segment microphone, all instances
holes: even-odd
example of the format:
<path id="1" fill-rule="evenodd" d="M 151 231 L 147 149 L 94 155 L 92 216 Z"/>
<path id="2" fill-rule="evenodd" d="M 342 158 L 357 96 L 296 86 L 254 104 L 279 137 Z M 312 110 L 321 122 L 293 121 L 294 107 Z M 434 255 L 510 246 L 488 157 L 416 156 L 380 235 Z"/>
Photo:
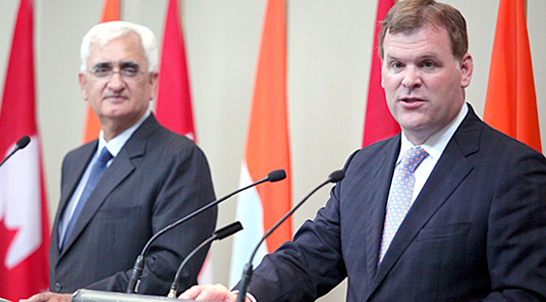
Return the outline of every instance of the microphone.
<path id="1" fill-rule="evenodd" d="M 137 284 L 140 279 L 145 264 L 145 260 L 144 256 L 152 243 L 160 236 L 168 231 L 194 217 L 208 209 L 216 205 L 234 195 L 240 192 L 265 182 L 275 182 L 286 178 L 286 174 L 284 170 L 276 170 L 269 173 L 268 176 L 245 187 L 239 189 L 200 208 L 160 230 L 150 238 L 135 261 L 131 274 L 126 293 L 137 293 Z"/>
<path id="2" fill-rule="evenodd" d="M 238 221 L 214 232 L 213 235 L 200 244 L 200 245 L 190 252 L 178 268 L 178 269 L 171 285 L 171 288 L 167 297 L 171 298 L 175 298 L 178 290 L 178 281 L 181 273 L 183 269 L 192 257 L 199 251 L 204 247 L 211 243 L 215 240 L 221 240 L 238 232 L 243 229 L 242 224 Z"/>
<path id="3" fill-rule="evenodd" d="M 250 258 L 249 262 L 245 265 L 241 279 L 240 283 L 238 296 L 236 302 L 244 302 L 246 297 L 247 289 L 251 279 L 253 271 L 252 261 L 258 249 L 265 239 L 274 231 L 305 202 L 308 198 L 325 185 L 329 183 L 337 182 L 343 179 L 345 174 L 343 170 L 336 170 L 329 175 L 328 179 L 323 182 L 314 189 L 307 195 L 295 206 L 288 212 L 273 226 L 265 233 L 253 251 Z"/>
<path id="4" fill-rule="evenodd" d="M 30 143 L 30 139 L 28 136 L 24 136 L 17 141 L 15 149 L 0 163 L 0 167 L 15 153 L 19 150 L 23 149 Z"/>

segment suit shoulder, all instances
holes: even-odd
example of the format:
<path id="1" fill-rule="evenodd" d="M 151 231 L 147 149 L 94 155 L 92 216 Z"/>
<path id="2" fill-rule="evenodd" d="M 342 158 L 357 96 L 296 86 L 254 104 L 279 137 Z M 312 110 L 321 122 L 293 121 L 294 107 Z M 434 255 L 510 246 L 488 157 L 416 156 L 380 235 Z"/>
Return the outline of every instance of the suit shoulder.
<path id="1" fill-rule="evenodd" d="M 514 155 L 521 154 L 528 154 L 544 158 L 544 155 L 525 144 L 499 131 L 484 123 L 483 131 L 481 138 L 482 142 L 481 145 L 483 146 L 487 145 L 492 147 L 496 149 L 498 153 L 502 153 L 506 152 Z"/>
<path id="2" fill-rule="evenodd" d="M 359 170 L 364 168 L 368 165 L 376 165 L 380 162 L 384 162 L 390 159 L 394 153 L 398 151 L 400 138 L 398 135 L 382 141 L 381 141 L 357 150 L 350 155 L 345 164 L 344 170 L 348 170 L 350 168 Z"/>
<path id="3" fill-rule="evenodd" d="M 155 144 L 159 144 L 165 147 L 172 148 L 178 150 L 187 148 L 191 149 L 195 148 L 200 149 L 195 142 L 183 135 L 181 135 L 161 126 L 150 138 Z"/>
<path id="4" fill-rule="evenodd" d="M 147 149 L 151 151 L 154 150 L 160 151 L 164 156 L 170 154 L 174 156 L 179 156 L 183 158 L 190 156 L 194 156 L 205 157 L 202 150 L 195 142 L 188 138 L 184 136 L 169 130 L 165 127 L 161 127 L 151 135 L 147 144 Z"/>
<path id="5" fill-rule="evenodd" d="M 64 156 L 64 161 L 69 160 L 75 158 L 81 158 L 82 156 L 86 156 L 95 151 L 97 147 L 98 141 L 99 140 L 95 140 L 90 142 L 89 142 L 76 148 L 72 149 L 66 153 L 65 158 Z"/>
<path id="6" fill-rule="evenodd" d="M 358 150 L 353 154 L 356 158 L 360 159 L 374 157 L 380 154 L 384 154 L 390 151 L 397 146 L 397 144 L 400 140 L 399 134 L 388 139 L 375 143 Z"/>

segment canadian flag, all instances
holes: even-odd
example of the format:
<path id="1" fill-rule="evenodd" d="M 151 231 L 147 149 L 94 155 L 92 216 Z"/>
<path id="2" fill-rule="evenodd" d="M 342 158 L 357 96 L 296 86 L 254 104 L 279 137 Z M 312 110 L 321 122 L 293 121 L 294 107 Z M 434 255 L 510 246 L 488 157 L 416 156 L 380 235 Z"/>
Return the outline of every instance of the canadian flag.
<path id="1" fill-rule="evenodd" d="M 166 14 L 162 45 L 162 49 L 158 92 L 155 112 L 158 120 L 163 126 L 196 142 L 197 140 L 194 124 L 192 104 L 188 71 L 184 39 L 180 14 L 180 5 L 179 0 L 169 0 Z M 209 253 L 206 258 L 198 277 L 198 284 L 207 284 L 214 283 L 212 261 Z"/>
<path id="2" fill-rule="evenodd" d="M 156 109 L 157 120 L 164 126 L 170 130 L 186 136 L 192 140 L 197 141 L 195 131 L 187 63 L 185 47 L 179 8 L 179 0 L 169 0 L 163 36 L 161 60 Z"/>
<path id="3" fill-rule="evenodd" d="M 48 254 L 50 234 L 42 166 L 41 149 L 36 120 L 33 45 L 33 19 L 32 2 L 28 0 L 21 0 L 17 18 L 0 111 L 0 160 L 6 158 L 20 138 L 27 135 L 31 138 L 30 144 L 9 158 L 0 169 L 0 297 L 15 301 L 48 289 Z"/>
<path id="4" fill-rule="evenodd" d="M 374 36 L 372 52 L 370 76 L 369 80 L 368 93 L 365 116 L 362 148 L 374 143 L 388 138 L 395 135 L 400 132 L 400 127 L 391 114 L 387 106 L 385 93 L 381 85 L 381 60 L 377 52 L 379 45 L 379 37 L 381 28 L 381 24 L 390 8 L 395 5 L 395 0 L 378 0 L 375 24 L 374 25 Z"/>

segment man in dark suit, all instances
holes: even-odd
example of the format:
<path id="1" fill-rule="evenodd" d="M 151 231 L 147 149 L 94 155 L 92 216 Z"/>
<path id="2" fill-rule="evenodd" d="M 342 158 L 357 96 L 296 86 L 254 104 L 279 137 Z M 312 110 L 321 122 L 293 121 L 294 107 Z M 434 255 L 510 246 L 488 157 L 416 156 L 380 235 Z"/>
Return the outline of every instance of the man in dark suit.
<path id="1" fill-rule="evenodd" d="M 250 297 L 260 302 L 277 301 L 312 301 L 325 294 L 348 277 L 347 301 L 546 301 L 546 159 L 539 153 L 491 128 L 481 121 L 465 101 L 465 89 L 470 83 L 473 67 L 472 57 L 467 52 L 468 45 L 465 20 L 459 11 L 448 5 L 437 3 L 433 0 L 406 0 L 398 3 L 388 13 L 383 24 L 380 40 L 380 55 L 382 59 L 382 82 L 390 111 L 402 128 L 399 135 L 355 152 L 345 164 L 345 178 L 332 190 L 330 199 L 313 220 L 305 222 L 292 241 L 286 243 L 274 253 L 265 257 L 255 271 L 249 287 Z M 180 296 L 191 299 L 235 301 L 236 294 L 219 285 L 192 288 Z"/>
<path id="2" fill-rule="evenodd" d="M 30 301 L 70 300 L 70 294 L 80 288 L 114 291 L 125 291 L 134 261 L 149 239 L 161 229 L 215 199 L 208 163 L 203 153 L 192 141 L 161 126 L 149 110 L 148 105 L 155 95 L 158 76 L 158 55 L 155 36 L 148 28 L 127 22 L 109 22 L 94 26 L 82 40 L 82 67 L 79 76 L 82 95 L 100 119 L 102 130 L 98 139 L 68 153 L 63 162 L 61 198 L 53 228 L 50 252 L 50 291 L 63 294 L 45 293 L 31 297 Z M 178 266 L 189 252 L 213 233 L 216 223 L 217 209 L 213 208 L 160 237 L 149 247 L 138 293 L 166 295 Z M 194 284 L 206 254 L 203 250 L 182 274 L 180 288 L 186 288 Z"/>

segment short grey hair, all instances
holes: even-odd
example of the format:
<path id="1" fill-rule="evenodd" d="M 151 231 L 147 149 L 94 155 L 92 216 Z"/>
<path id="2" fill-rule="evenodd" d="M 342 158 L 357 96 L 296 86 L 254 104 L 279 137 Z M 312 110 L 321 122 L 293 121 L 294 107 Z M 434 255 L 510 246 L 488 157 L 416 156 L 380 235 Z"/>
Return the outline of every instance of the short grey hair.
<path id="1" fill-rule="evenodd" d="M 145 57 L 148 62 L 148 72 L 157 72 L 159 65 L 159 59 L 156 35 L 147 27 L 133 23 L 124 21 L 113 21 L 111 22 L 99 23 L 90 29 L 83 39 L 81 47 L 81 59 L 82 63 L 80 68 L 83 73 L 86 73 L 87 67 L 87 62 L 91 54 L 91 44 L 97 42 L 101 47 L 110 41 L 118 37 L 128 34 L 132 32 L 137 34 L 140 38 L 142 46 L 144 50 Z"/>

